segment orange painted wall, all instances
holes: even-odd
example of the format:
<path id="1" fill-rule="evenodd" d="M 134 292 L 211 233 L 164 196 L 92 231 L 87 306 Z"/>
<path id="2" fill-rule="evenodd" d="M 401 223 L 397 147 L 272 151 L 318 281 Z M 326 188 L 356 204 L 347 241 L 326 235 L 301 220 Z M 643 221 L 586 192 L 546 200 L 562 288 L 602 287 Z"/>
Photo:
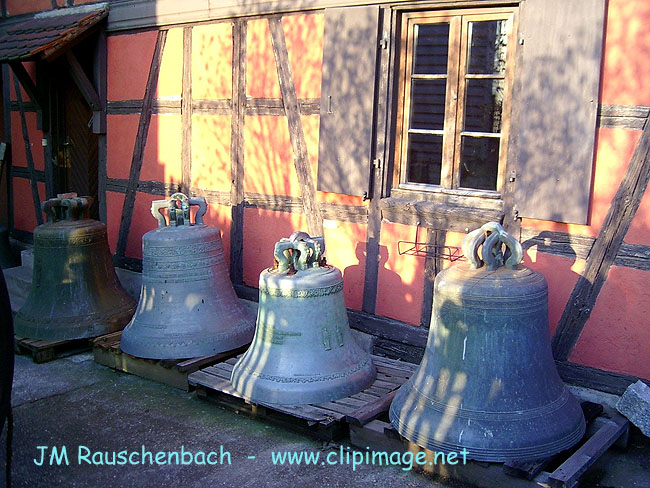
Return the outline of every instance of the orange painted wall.
<path id="1" fill-rule="evenodd" d="M 195 187 L 229 192 L 231 188 L 231 116 L 196 113 L 192 117 L 192 145 L 191 149 L 192 155 L 191 185 Z"/>
<path id="2" fill-rule="evenodd" d="M 38 225 L 35 212 L 30 181 L 25 178 L 16 177 L 11 179 L 13 180 L 13 194 L 14 216 L 14 228 L 29 232 L 33 232 L 34 228 Z M 41 202 L 45 201 L 45 187 L 43 183 L 38 182 L 37 185 L 40 201 Z"/>
<path id="3" fill-rule="evenodd" d="M 108 101 L 119 100 L 142 99 L 144 95 L 146 84 L 157 37 L 157 32 L 153 31 L 134 34 L 124 34 L 109 36 L 107 40 L 107 68 Z"/>
<path id="4" fill-rule="evenodd" d="M 650 302 L 648 298 L 648 283 L 650 283 L 650 272 L 613 266 L 610 270 L 608 277 L 598 298 L 591 316 L 585 327 L 569 360 L 582 364 L 612 371 L 635 375 L 650 380 L 650 343 L 648 331 L 648 318 L 650 314 Z"/>
<path id="5" fill-rule="evenodd" d="M 194 99 L 209 99 L 213 100 L 224 99 L 230 99 L 232 95 L 232 23 L 217 23 L 197 26 L 192 29 L 192 95 Z"/>
<path id="6" fill-rule="evenodd" d="M 8 15 L 16 15 L 52 9 L 52 5 L 50 0 L 6 0 L 6 7 Z M 57 4 L 60 8 L 65 5 L 65 0 L 57 0 Z"/>
<path id="7" fill-rule="evenodd" d="M 34 164 L 35 170 L 44 170 L 44 149 L 42 145 L 43 133 L 37 129 L 37 115 L 33 112 L 25 112 L 25 118 L 28 134 L 29 144 Z M 24 139 L 22 129 L 21 117 L 19 112 L 11 112 L 11 119 L 12 160 L 12 165 L 23 167 L 27 167 L 27 158 Z"/>
<path id="8" fill-rule="evenodd" d="M 221 236 L 224 249 L 224 253 L 226 265 L 229 269 L 230 263 L 230 240 L 231 218 L 231 207 L 220 205 L 208 205 L 208 210 L 204 218 L 204 223 L 218 228 L 221 232 Z"/>
<path id="9" fill-rule="evenodd" d="M 135 141 L 139 120 L 139 114 L 118 115 L 112 114 L 107 115 L 107 174 L 109 178 L 119 178 L 128 179 L 129 175 Z"/>
<path id="10" fill-rule="evenodd" d="M 376 314 L 392 318 L 416 325 L 420 324 L 423 290 L 424 268 L 424 258 L 408 255 L 399 255 L 398 241 L 411 241 L 415 239 L 416 227 L 386 222 L 382 224 L 380 239 L 379 271 L 378 276 Z"/>
<path id="11" fill-rule="evenodd" d="M 168 30 L 165 46 L 163 52 L 155 98 L 165 98 L 180 99 L 182 88 L 183 45 L 183 28 L 173 28 Z M 148 65 L 145 63 L 148 72 Z"/>
<path id="12" fill-rule="evenodd" d="M 179 183 L 181 179 L 181 154 L 182 132 L 181 114 L 161 114 L 152 116 L 144 152 L 140 176 L 141 181 L 153 180 L 169 183 Z"/>

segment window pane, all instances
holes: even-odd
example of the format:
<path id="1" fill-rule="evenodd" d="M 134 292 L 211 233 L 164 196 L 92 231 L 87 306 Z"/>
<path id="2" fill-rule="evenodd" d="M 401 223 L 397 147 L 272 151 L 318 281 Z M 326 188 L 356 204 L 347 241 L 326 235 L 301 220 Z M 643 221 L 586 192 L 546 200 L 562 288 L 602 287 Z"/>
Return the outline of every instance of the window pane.
<path id="1" fill-rule="evenodd" d="M 440 185 L 442 153 L 442 136 L 434 135 L 410 134 L 409 137 L 408 160 L 408 182 L 421 183 Z"/>
<path id="2" fill-rule="evenodd" d="M 439 23 L 437 24 L 419 24 L 415 25 L 415 41 L 416 45 L 413 69 L 413 74 L 443 74 L 447 73 L 448 44 L 449 44 L 449 23 Z"/>
<path id="3" fill-rule="evenodd" d="M 439 80 L 413 80 L 412 85 L 412 99 L 410 128 L 415 129 L 419 129 L 442 130 L 444 124 L 446 79 Z"/>
<path id="4" fill-rule="evenodd" d="M 503 75 L 505 71 L 507 37 L 506 32 L 507 20 L 499 20 L 495 21 L 469 22 L 469 33 L 470 37 L 468 58 L 469 60 L 468 73 L 473 74 L 496 74 Z"/>
<path id="5" fill-rule="evenodd" d="M 501 120 L 504 90 L 504 80 L 498 79 L 466 79 L 466 86 L 464 130 L 468 131 L 498 133 L 501 131 Z"/>
<path id="6" fill-rule="evenodd" d="M 500 139 L 489 137 L 476 137 L 462 136 L 460 179 L 460 187 L 467 188 L 489 190 L 496 190 L 496 185 L 498 168 L 499 150 Z"/>

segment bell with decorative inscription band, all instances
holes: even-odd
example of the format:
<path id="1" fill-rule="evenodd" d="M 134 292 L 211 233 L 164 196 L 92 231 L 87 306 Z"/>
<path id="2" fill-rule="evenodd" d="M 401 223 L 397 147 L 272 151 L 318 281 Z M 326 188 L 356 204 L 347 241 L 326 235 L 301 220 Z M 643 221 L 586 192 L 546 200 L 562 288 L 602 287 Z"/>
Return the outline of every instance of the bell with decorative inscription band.
<path id="1" fill-rule="evenodd" d="M 467 458 L 482 461 L 504 462 L 510 460 L 528 460 L 549 456 L 571 447 L 585 434 L 585 422 L 580 405 L 561 381 L 553 360 L 549 337 L 547 293 L 547 284 L 543 275 L 520 264 L 523 254 L 520 243 L 495 223 L 489 223 L 467 235 L 462 246 L 468 261 L 442 271 L 435 279 L 431 327 L 425 354 L 417 371 L 397 392 L 389 410 L 390 422 L 403 437 L 426 449 L 447 452 L 467 450 Z M 482 244 L 482 259 L 477 253 Z"/>
<path id="2" fill-rule="evenodd" d="M 323 237 L 312 238 L 304 232 L 296 232 L 289 238 L 282 238 L 274 248 L 275 266 L 261 272 L 259 283 L 259 304 L 255 336 L 249 349 L 234 366 L 231 379 L 234 388 L 248 400 L 269 404 L 302 404 L 327 402 L 355 394 L 374 383 L 376 371 L 369 354 L 356 343 L 350 332 L 343 295 L 343 282 L 341 272 L 336 268 L 325 263 Z"/>
<path id="3" fill-rule="evenodd" d="M 117 331 L 123 328 L 135 311 L 136 303 L 121 286 L 114 269 L 108 244 L 105 224 L 88 218 L 88 210 L 92 202 L 92 197 L 78 197 L 73 193 L 60 195 L 41 204 L 48 221 L 34 229 L 34 252 L 33 278 L 26 302 L 15 317 L 15 334 L 20 337 L 44 340 L 68 340 L 93 337 Z"/>
<path id="4" fill-rule="evenodd" d="M 136 313 L 123 332 L 121 339 L 121 351 L 134 356 L 156 359 L 177 359 L 207 356 L 238 348 L 251 342 L 254 332 L 254 316 L 245 308 L 237 297 L 229 278 L 219 229 L 203 224 L 203 216 L 208 208 L 204 197 L 190 198 L 181 193 L 175 193 L 170 200 L 153 201 L 151 211 L 160 226 L 143 236 L 143 265 L 141 293 Z M 190 206 L 198 205 L 194 223 L 190 223 Z M 169 227 L 161 211 L 164 207 L 168 209 Z"/>

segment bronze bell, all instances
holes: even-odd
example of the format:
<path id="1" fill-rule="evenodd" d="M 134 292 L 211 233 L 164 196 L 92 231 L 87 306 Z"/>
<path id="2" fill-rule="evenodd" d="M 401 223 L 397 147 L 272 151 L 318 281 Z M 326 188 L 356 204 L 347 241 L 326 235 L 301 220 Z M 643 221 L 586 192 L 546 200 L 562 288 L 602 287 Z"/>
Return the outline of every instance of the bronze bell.
<path id="1" fill-rule="evenodd" d="M 259 304 L 255 336 L 250 347 L 233 368 L 231 381 L 236 390 L 246 398 L 256 402 L 270 404 L 301 404 L 326 402 L 352 395 L 371 385 L 375 379 L 376 371 L 369 354 L 358 346 L 351 334 L 344 302 L 342 273 L 336 268 L 326 264 L 323 255 L 325 246 L 323 237 L 312 238 L 304 232 L 296 232 L 289 238 L 282 238 L 274 248 L 275 266 L 261 272 L 259 283 Z"/>
<path id="2" fill-rule="evenodd" d="M 467 450 L 466 457 L 475 460 L 500 462 L 519 459 L 534 459 L 548 456 L 569 448 L 581 439 L 585 431 L 585 421 L 579 404 L 562 382 L 554 364 L 549 337 L 547 293 L 547 284 L 543 275 L 520 264 L 523 254 L 520 243 L 495 223 L 489 223 L 467 235 L 463 243 L 463 252 L 469 260 L 442 271 L 435 279 L 433 311 L 426 350 L 418 370 L 398 391 L 390 407 L 389 416 L 393 425 L 402 436 L 424 448 L 446 452 Z M 477 253 L 482 244 L 482 259 Z"/>
<path id="3" fill-rule="evenodd" d="M 123 331 L 121 342 L 121 351 L 134 356 L 156 359 L 175 359 L 207 356 L 234 349 L 249 343 L 254 335 L 254 318 L 237 297 L 229 278 L 219 229 L 203 224 L 203 216 L 208 208 L 205 198 L 189 198 L 181 193 L 175 193 L 170 199 L 152 202 L 151 213 L 158 221 L 158 227 L 143 236 L 143 267 L 141 292 L 137 310 L 131 321 Z M 199 206 L 194 223 L 190 222 L 190 206 Z M 160 211 L 168 208 L 169 226 Z"/>
<path id="4" fill-rule="evenodd" d="M 15 317 L 15 332 L 17 336 L 45 340 L 67 340 L 93 337 L 117 331 L 123 328 L 133 315 L 136 303 L 121 286 L 114 269 L 108 244 L 105 224 L 88 218 L 88 210 L 92 202 L 92 197 L 78 197 L 73 193 L 68 193 L 42 203 L 42 209 L 48 220 L 34 230 L 34 254 L 33 277 L 27 300 Z"/>

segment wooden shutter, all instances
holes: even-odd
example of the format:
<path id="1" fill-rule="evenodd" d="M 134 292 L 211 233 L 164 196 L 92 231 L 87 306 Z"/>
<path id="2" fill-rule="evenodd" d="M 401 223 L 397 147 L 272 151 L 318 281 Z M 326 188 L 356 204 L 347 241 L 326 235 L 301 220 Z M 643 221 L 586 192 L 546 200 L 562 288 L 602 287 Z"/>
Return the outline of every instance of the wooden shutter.
<path id="1" fill-rule="evenodd" d="M 322 191 L 353 195 L 362 195 L 368 190 L 371 152 L 376 59 L 377 54 L 379 7 L 362 7 L 329 9 L 325 11 L 325 22 L 319 145 L 318 178 L 317 188 Z"/>
<path id="2" fill-rule="evenodd" d="M 513 131 L 511 141 L 516 158 L 515 204 L 520 216 L 554 221 L 587 224 L 592 174 L 605 10 L 605 0 L 527 0 L 522 3 L 520 15 L 518 64 L 515 68 L 518 80 L 514 106 L 520 109 L 513 111 Z"/>

